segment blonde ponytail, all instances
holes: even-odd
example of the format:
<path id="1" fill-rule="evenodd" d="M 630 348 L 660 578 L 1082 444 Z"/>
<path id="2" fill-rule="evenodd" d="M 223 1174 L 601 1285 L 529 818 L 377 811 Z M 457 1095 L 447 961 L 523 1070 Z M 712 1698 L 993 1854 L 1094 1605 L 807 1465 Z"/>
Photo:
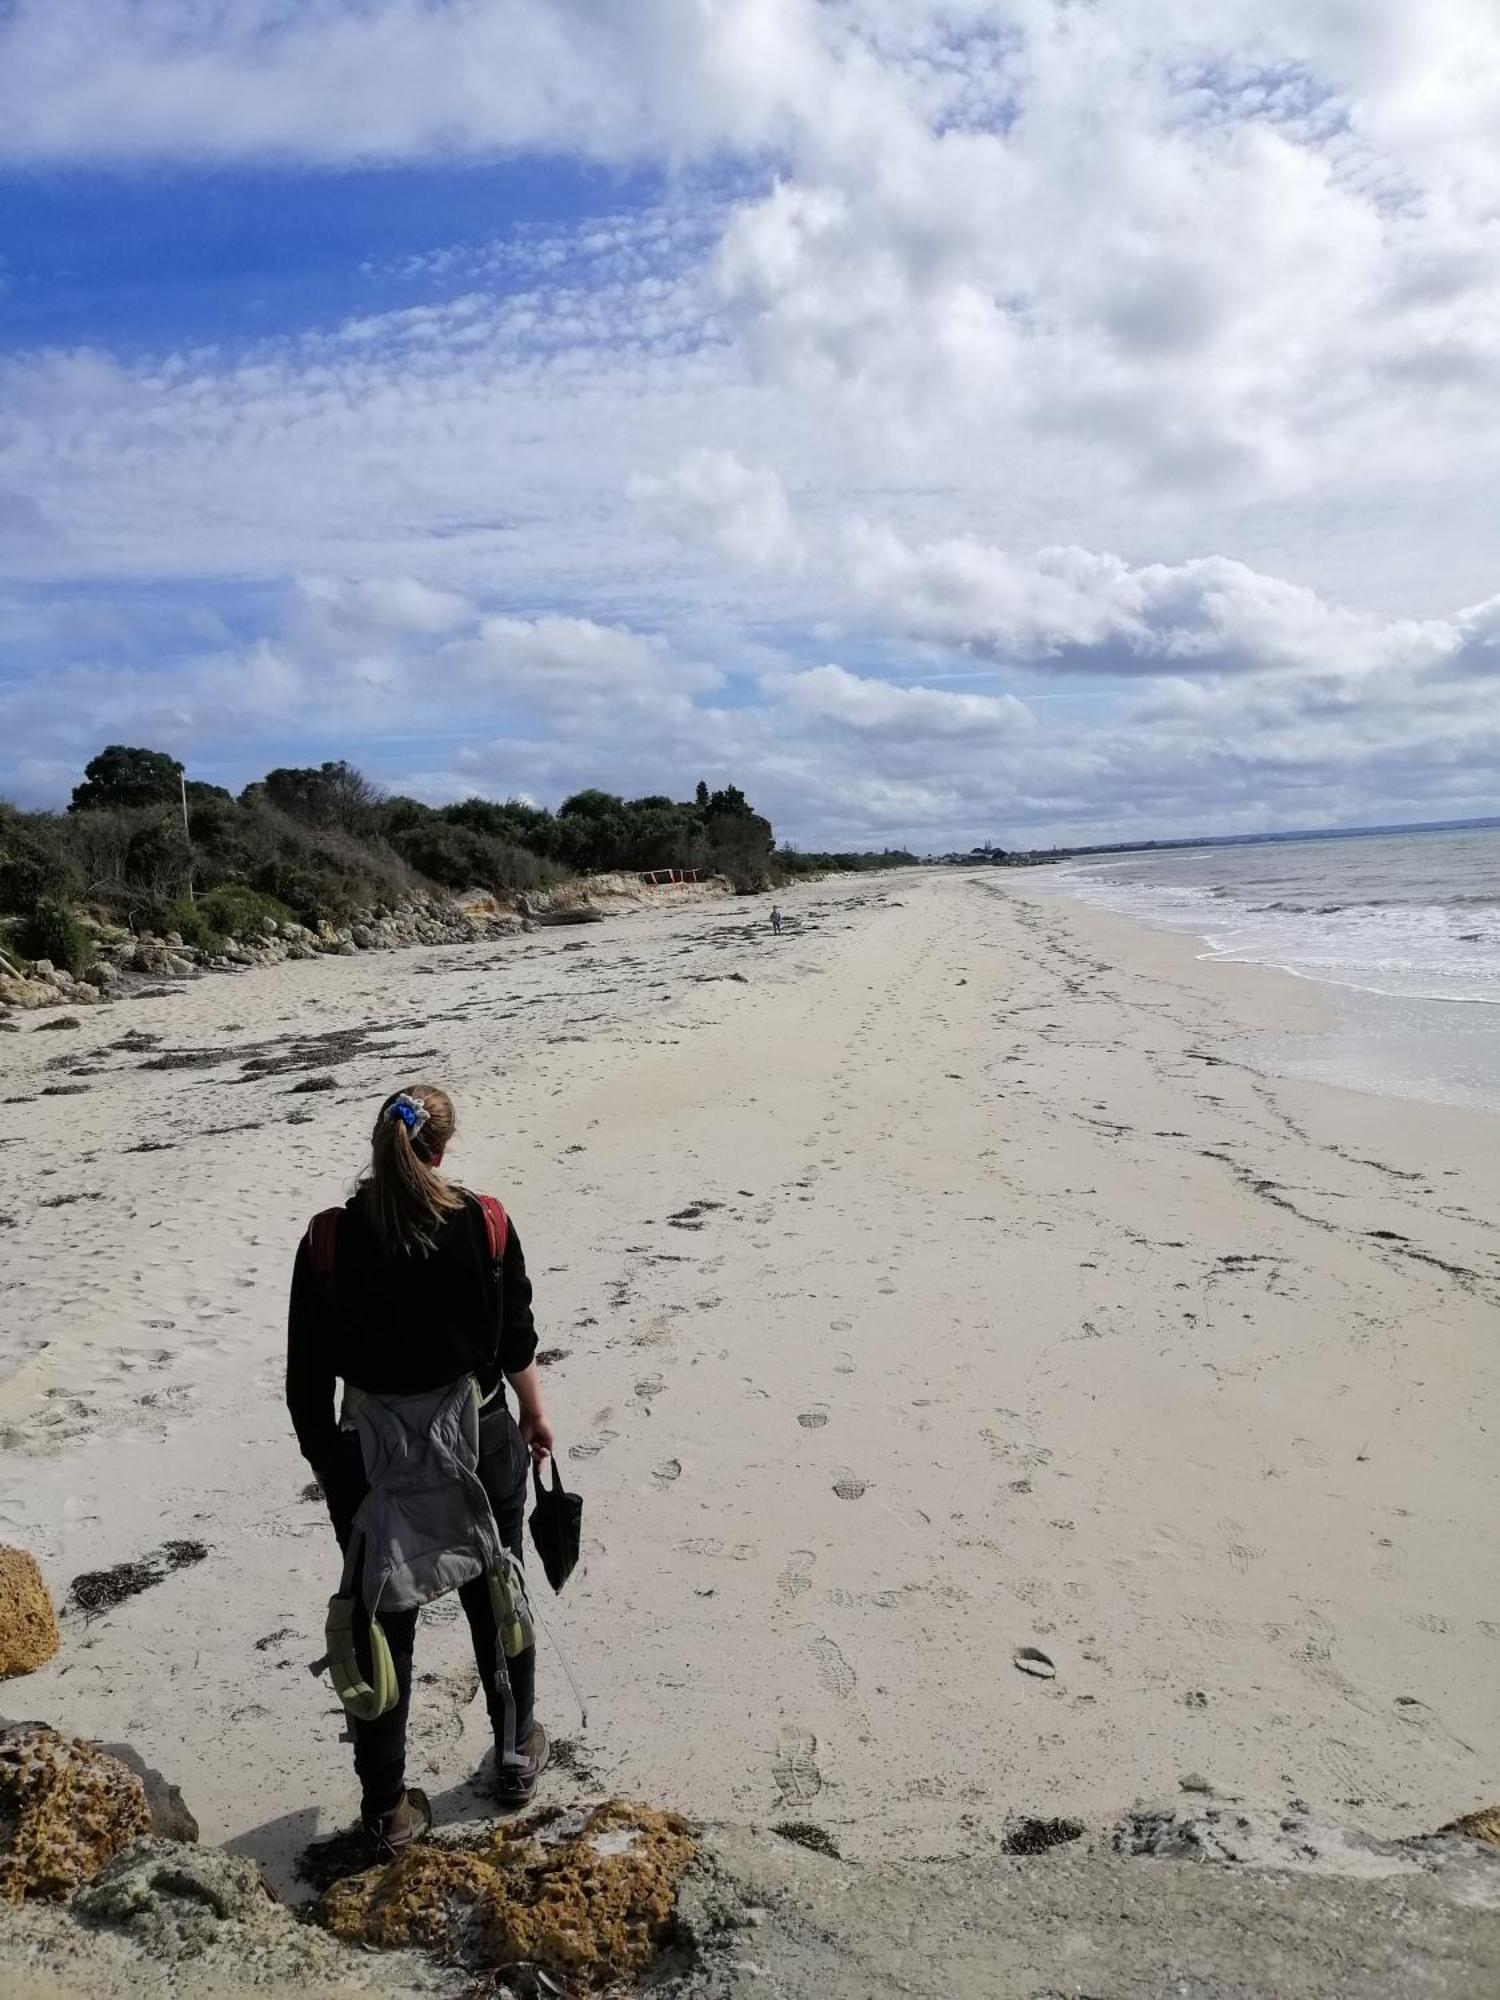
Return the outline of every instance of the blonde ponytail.
<path id="1" fill-rule="evenodd" d="M 444 1091 L 432 1085 L 413 1085 L 392 1095 L 382 1106 L 373 1130 L 371 1172 L 364 1192 L 369 1216 L 384 1254 L 426 1255 L 434 1248 L 442 1220 L 462 1207 L 462 1198 L 435 1169 L 452 1138 L 456 1122 L 452 1102 Z"/>

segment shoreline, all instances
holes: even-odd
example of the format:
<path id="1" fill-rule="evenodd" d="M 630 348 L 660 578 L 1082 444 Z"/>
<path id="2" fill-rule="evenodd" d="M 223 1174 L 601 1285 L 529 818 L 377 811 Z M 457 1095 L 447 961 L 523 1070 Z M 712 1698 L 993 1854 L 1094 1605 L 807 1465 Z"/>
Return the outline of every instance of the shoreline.
<path id="1" fill-rule="evenodd" d="M 1328 1008 L 1320 1041 L 1256 1050 L 1253 1057 L 1268 1073 L 1419 1103 L 1500 1114 L 1500 999 L 1440 991 L 1402 992 L 1268 958 L 1240 958 L 1236 947 L 1217 944 L 1212 931 L 1142 910 L 1120 911 L 1089 897 L 1075 884 L 1052 880 L 1022 891 L 1113 919 L 1153 936 L 1175 937 L 1193 946 L 1200 964 L 1268 972 L 1321 993 Z M 1460 1047 L 1473 1052 L 1467 1064 L 1457 1058 Z"/>
<path id="2" fill-rule="evenodd" d="M 133 1004 L 128 1022 L 162 1042 L 119 1052 L 117 1014 L 69 1038 L 88 1093 L 29 1104 L 26 1143 L 0 1148 L 18 1367 L 0 1386 L 4 1538 L 36 1552 L 60 1601 L 72 1576 L 193 1536 L 210 1554 L 91 1624 L 68 1614 L 60 1661 L 8 1691 L 7 1709 L 137 1747 L 181 1785 L 208 1838 L 265 1861 L 283 1887 L 305 1842 L 349 1819 L 355 1794 L 327 1688 L 307 1675 L 336 1561 L 280 1405 L 281 1307 L 298 1229 L 357 1172 L 370 1101 L 415 1062 L 455 1088 L 462 1122 L 455 1171 L 513 1207 L 532 1268 L 566 1475 L 585 1494 L 588 1566 L 564 1599 L 541 1604 L 590 1697 L 586 1739 L 544 1642 L 548 1721 L 570 1747 L 554 1796 L 624 1791 L 716 1820 L 812 1820 L 855 1857 L 984 1849 L 1012 1811 L 1104 1816 L 1203 1772 L 1222 1797 L 1304 1801 L 1327 1818 L 1405 1834 L 1484 1804 L 1500 1786 L 1500 1640 L 1486 1503 L 1500 1263 L 1492 1118 L 1258 1074 L 1225 1039 L 1291 1017 L 1316 1033 L 1316 989 L 1253 966 L 1224 982 L 1177 936 L 1005 881 L 916 872 L 787 890 L 784 939 L 732 902 L 477 946 L 310 961 Z M 468 1780 L 485 1748 L 464 1633 L 439 1611 L 422 1622 L 411 1768 L 450 1823 L 484 1811 Z M 245 1077 L 245 1050 L 272 1042 L 306 1054 L 304 1069 Z M 6 1045 L 28 1076 L 60 1048 L 22 1035 Z M 181 1044 L 217 1058 L 198 1068 L 141 1068 Z M 1049 1654 L 1053 1679 L 1016 1671 L 1019 1646 Z M 334 1090 L 295 1094 L 322 1067 Z"/>

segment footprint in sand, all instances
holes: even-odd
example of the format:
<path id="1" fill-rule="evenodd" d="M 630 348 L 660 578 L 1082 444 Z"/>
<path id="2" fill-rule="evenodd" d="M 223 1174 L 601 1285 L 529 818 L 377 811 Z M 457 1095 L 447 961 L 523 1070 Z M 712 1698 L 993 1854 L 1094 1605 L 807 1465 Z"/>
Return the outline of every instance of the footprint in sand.
<path id="1" fill-rule="evenodd" d="M 815 1558 L 811 1551 L 799 1550 L 793 1551 L 787 1564 L 778 1577 L 778 1588 L 782 1595 L 793 1600 L 811 1589 L 811 1571 Z"/>
<path id="2" fill-rule="evenodd" d="M 863 1497 L 868 1489 L 868 1483 L 850 1470 L 845 1469 L 834 1484 L 833 1489 L 836 1496 L 845 1501 L 855 1501 Z"/>
<path id="3" fill-rule="evenodd" d="M 1467 1742 L 1448 1727 L 1434 1711 L 1416 1697 L 1398 1694 L 1394 1700 L 1395 1712 L 1399 1718 L 1425 1731 L 1440 1735 L 1456 1746 L 1472 1755 L 1478 1754 L 1475 1746 Z"/>
<path id="4" fill-rule="evenodd" d="M 611 1431 L 603 1431 L 595 1439 L 587 1440 L 569 1447 L 569 1458 L 580 1460 L 590 1459 L 596 1455 L 617 1437 L 618 1433 Z"/>
<path id="5" fill-rule="evenodd" d="M 472 1661 L 452 1668 L 418 1675 L 410 1727 L 410 1752 L 429 1770 L 435 1770 L 444 1752 L 462 1738 L 464 1713 L 479 1691 L 479 1673 Z"/>
<path id="6" fill-rule="evenodd" d="M 829 1419 L 827 1406 L 820 1404 L 798 1414 L 797 1419 L 799 1425 L 806 1429 L 818 1429 L 827 1425 Z"/>
<path id="7" fill-rule="evenodd" d="M 659 1485 L 666 1486 L 672 1484 L 680 1477 L 682 1469 L 681 1462 L 675 1458 L 667 1458 L 653 1470 L 652 1477 Z"/>
<path id="8" fill-rule="evenodd" d="M 846 1351 L 842 1351 L 835 1357 L 834 1370 L 841 1375 L 852 1375 L 855 1371 L 855 1365 L 852 1355 Z"/>
<path id="9" fill-rule="evenodd" d="M 778 1796 L 778 1803 L 784 1806 L 807 1806 L 818 1796 L 824 1784 L 816 1761 L 817 1741 L 812 1732 L 790 1725 L 780 1731 L 773 1760 L 772 1773 Z"/>
<path id="10" fill-rule="evenodd" d="M 820 1635 L 811 1645 L 810 1650 L 815 1663 L 818 1680 L 826 1691 L 840 1698 L 845 1698 L 852 1694 L 856 1684 L 855 1673 L 836 1643 L 828 1637 Z"/>
<path id="11" fill-rule="evenodd" d="M 634 1392 L 637 1397 L 647 1403 L 663 1392 L 665 1385 L 663 1378 L 659 1375 L 651 1375 L 637 1382 L 634 1387 Z"/>
<path id="12" fill-rule="evenodd" d="M 1237 1575 L 1244 1576 L 1248 1574 L 1253 1563 L 1264 1552 L 1259 1549 L 1231 1539 L 1226 1545 L 1225 1553 L 1231 1570 Z M 1233 1524 L 1223 1524 L 1227 1529 Z"/>

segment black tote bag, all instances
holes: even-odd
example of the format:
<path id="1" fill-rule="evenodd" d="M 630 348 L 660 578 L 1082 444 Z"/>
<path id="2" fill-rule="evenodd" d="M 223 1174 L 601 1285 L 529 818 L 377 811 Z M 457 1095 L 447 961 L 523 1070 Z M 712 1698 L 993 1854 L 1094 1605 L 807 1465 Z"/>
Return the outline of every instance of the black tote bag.
<path id="1" fill-rule="evenodd" d="M 536 1503 L 530 1516 L 530 1532 L 536 1552 L 554 1592 L 561 1592 L 576 1566 L 580 1555 L 583 1503 L 581 1497 L 567 1492 L 563 1487 L 555 1455 L 550 1455 L 551 1480 L 549 1488 L 543 1486 L 539 1466 L 533 1461 L 532 1472 Z"/>

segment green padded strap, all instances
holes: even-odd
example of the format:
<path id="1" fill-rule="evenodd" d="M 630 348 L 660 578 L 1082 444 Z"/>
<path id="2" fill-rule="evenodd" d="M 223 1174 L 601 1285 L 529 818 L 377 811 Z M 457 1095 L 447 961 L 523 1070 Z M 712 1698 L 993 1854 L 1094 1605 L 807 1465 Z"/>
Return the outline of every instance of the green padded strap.
<path id="1" fill-rule="evenodd" d="M 489 1591 L 503 1653 L 508 1660 L 514 1658 L 535 1644 L 535 1634 L 528 1601 L 517 1571 L 509 1562 L 501 1562 L 487 1572 Z"/>
<path id="2" fill-rule="evenodd" d="M 399 1701 L 399 1689 L 393 1659 L 378 1618 L 370 1619 L 370 1645 L 373 1685 L 365 1680 L 358 1662 L 355 1641 L 355 1614 L 358 1602 L 351 1596 L 337 1595 L 330 1599 L 324 1632 L 333 1687 L 348 1714 L 357 1721 L 372 1722 L 393 1709 Z"/>

